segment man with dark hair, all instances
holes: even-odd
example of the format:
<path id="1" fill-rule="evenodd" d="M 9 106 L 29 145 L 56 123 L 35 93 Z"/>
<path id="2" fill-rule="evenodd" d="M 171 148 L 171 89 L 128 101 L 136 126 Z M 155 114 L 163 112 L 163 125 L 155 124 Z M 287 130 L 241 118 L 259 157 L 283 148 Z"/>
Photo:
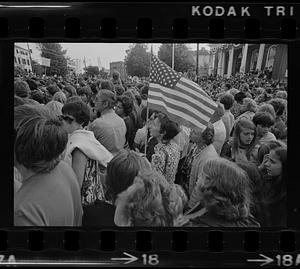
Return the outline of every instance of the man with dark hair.
<path id="1" fill-rule="evenodd" d="M 246 94 L 242 92 L 239 92 L 234 95 L 234 97 L 235 101 L 231 109 L 231 112 L 234 116 L 236 118 L 241 114 L 241 110 L 243 105 L 243 99 L 246 98 Z"/>
<path id="2" fill-rule="evenodd" d="M 222 115 L 222 120 L 225 126 L 226 130 L 226 137 L 225 141 L 226 143 L 229 139 L 231 131 L 234 125 L 234 117 L 230 110 L 232 107 L 234 102 L 234 98 L 230 93 L 226 93 L 221 96 L 220 101 L 224 106 L 225 112 L 223 116 Z"/>
<path id="3" fill-rule="evenodd" d="M 255 124 L 257 131 L 257 135 L 259 139 L 259 143 L 261 144 L 276 140 L 276 138 L 274 134 L 270 132 L 270 130 L 274 123 L 274 119 L 272 115 L 270 113 L 266 112 L 258 112 L 254 115 L 253 119 L 253 123 Z"/>
<path id="4" fill-rule="evenodd" d="M 110 90 L 111 92 L 115 92 L 114 84 L 110 81 L 108 80 L 103 80 L 102 82 L 101 80 L 100 88 L 101 90 L 105 89 L 106 90 Z"/>
<path id="5" fill-rule="evenodd" d="M 116 96 L 112 91 L 108 90 L 100 90 L 96 97 L 95 102 L 95 108 L 97 112 L 101 113 L 101 117 L 93 121 L 89 129 L 94 132 L 96 139 L 114 155 L 124 148 L 126 140 L 125 136 L 126 134 L 126 126 L 124 120 L 115 113 L 114 108 L 116 101 Z"/>

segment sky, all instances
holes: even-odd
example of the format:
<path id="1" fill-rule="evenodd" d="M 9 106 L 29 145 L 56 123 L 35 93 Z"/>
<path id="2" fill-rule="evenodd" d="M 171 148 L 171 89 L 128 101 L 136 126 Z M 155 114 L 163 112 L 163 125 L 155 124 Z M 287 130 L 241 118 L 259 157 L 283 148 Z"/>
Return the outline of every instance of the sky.
<path id="1" fill-rule="evenodd" d="M 104 67 L 105 69 L 109 69 L 109 63 L 115 61 L 123 61 L 126 55 L 126 51 L 130 45 L 130 43 L 60 43 L 63 48 L 67 50 L 67 56 L 73 59 L 82 59 L 86 58 L 87 65 L 93 65 L 98 66 L 97 57 L 100 57 L 101 67 Z M 29 46 L 32 50 L 32 58 L 39 58 L 39 52 L 36 48 L 35 43 L 29 43 Z M 159 43 L 153 43 L 153 52 L 156 56 L 160 45 Z M 187 44 L 190 49 L 196 50 L 196 43 L 192 44 Z M 202 47 L 209 49 L 208 43 L 203 44 L 199 44 L 199 50 Z M 26 49 L 27 47 L 27 43 L 17 43 Z M 151 44 L 148 45 L 150 52 Z"/>

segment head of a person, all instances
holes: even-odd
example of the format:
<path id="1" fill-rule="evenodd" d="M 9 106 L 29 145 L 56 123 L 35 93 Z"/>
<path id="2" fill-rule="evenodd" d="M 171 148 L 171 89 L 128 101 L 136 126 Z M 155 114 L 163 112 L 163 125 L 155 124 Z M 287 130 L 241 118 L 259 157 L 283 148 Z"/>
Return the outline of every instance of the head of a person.
<path id="1" fill-rule="evenodd" d="M 108 80 L 102 80 L 100 84 L 100 89 L 103 90 L 108 90 L 112 92 L 115 92 L 114 84 L 110 81 Z"/>
<path id="2" fill-rule="evenodd" d="M 182 200 L 179 197 L 174 185 L 170 185 L 162 176 L 155 171 L 151 170 L 146 170 L 140 172 L 134 179 L 133 184 L 125 191 L 120 194 L 116 202 L 116 208 L 114 221 L 117 226 L 123 226 L 127 227 L 132 226 L 161 227 L 172 227 L 180 214 L 182 214 L 183 206 Z"/>
<path id="3" fill-rule="evenodd" d="M 51 101 L 46 104 L 47 107 L 54 117 L 60 117 L 58 116 L 62 115 L 62 110 L 63 104 L 57 101 Z"/>
<path id="4" fill-rule="evenodd" d="M 66 103 L 69 103 L 82 101 L 81 97 L 77 95 L 72 96 L 68 97 Z"/>
<path id="5" fill-rule="evenodd" d="M 231 84 L 230 83 L 226 83 L 225 86 L 225 91 L 229 91 L 231 88 Z"/>
<path id="6" fill-rule="evenodd" d="M 265 155 L 268 155 L 270 151 L 270 150 L 274 149 L 278 147 L 283 147 L 287 145 L 285 143 L 280 141 L 281 140 L 273 140 L 275 141 L 270 141 L 261 145 L 260 146 L 258 150 L 258 160 L 260 165 L 263 162 Z"/>
<path id="7" fill-rule="evenodd" d="M 136 104 L 136 100 L 135 96 L 134 91 L 133 89 L 130 89 L 123 94 L 125 96 L 126 96 L 130 98 L 134 104 Z"/>
<path id="8" fill-rule="evenodd" d="M 80 96 L 81 100 L 86 103 L 88 103 L 92 94 L 92 92 L 90 86 L 86 85 L 86 86 L 79 88 L 77 91 L 78 96 Z"/>
<path id="9" fill-rule="evenodd" d="M 95 101 L 95 109 L 99 112 L 101 113 L 106 110 L 113 109 L 116 103 L 116 97 L 115 93 L 109 90 L 100 90 L 96 96 Z"/>
<path id="10" fill-rule="evenodd" d="M 223 158 L 217 158 L 206 160 L 201 169 L 202 184 L 197 185 L 200 193 L 200 201 L 210 214 L 211 213 L 223 217 L 229 221 L 233 221 L 247 218 L 250 213 L 251 194 L 250 181 L 245 171 L 242 169 L 235 163 Z"/>
<path id="11" fill-rule="evenodd" d="M 67 98 L 74 96 L 75 96 L 77 95 L 76 90 L 73 86 L 69 84 L 70 85 L 65 86 L 63 90 Z"/>
<path id="12" fill-rule="evenodd" d="M 156 138 L 163 143 L 167 144 L 170 140 L 171 140 L 179 133 L 180 129 L 177 123 L 174 122 L 169 119 L 166 115 L 162 113 L 157 113 L 159 114 L 155 114 L 155 118 L 151 124 L 150 127 L 150 135 Z"/>
<path id="13" fill-rule="evenodd" d="M 246 98 L 246 94 L 243 92 L 239 92 L 235 94 L 234 97 L 235 101 L 240 104 L 244 103 L 243 102 L 243 99 Z"/>
<path id="14" fill-rule="evenodd" d="M 269 101 L 269 105 L 270 103 L 273 107 L 275 111 L 277 117 L 279 117 L 283 115 L 286 109 L 286 105 L 284 99 L 278 98 L 274 98 Z"/>
<path id="15" fill-rule="evenodd" d="M 118 71 L 114 71 L 112 74 L 112 78 L 114 82 L 115 80 L 117 82 L 118 81 L 119 83 L 120 79 L 120 73 Z"/>
<path id="16" fill-rule="evenodd" d="M 240 91 L 243 92 L 248 92 L 249 90 L 249 84 L 247 83 L 243 83 L 240 88 Z"/>
<path id="17" fill-rule="evenodd" d="M 14 129 L 18 129 L 19 124 L 25 119 L 29 119 L 37 116 L 50 117 L 51 115 L 50 111 L 49 110 L 46 106 L 40 104 L 38 105 L 22 104 L 24 105 L 15 106 L 14 109 Z"/>
<path id="18" fill-rule="evenodd" d="M 244 98 L 243 101 L 243 106 L 242 111 L 244 112 L 248 111 L 253 112 L 255 113 L 257 109 L 257 105 L 255 101 L 253 99 L 249 98 Z"/>
<path id="19" fill-rule="evenodd" d="M 81 129 L 88 125 L 88 124 L 90 120 L 90 109 L 88 105 L 80 100 L 80 101 L 68 103 L 62 106 L 62 114 L 60 117 L 64 124 L 64 128 L 68 133 L 72 133 L 76 130 Z"/>
<path id="20" fill-rule="evenodd" d="M 220 99 L 220 104 L 221 102 L 224 106 L 225 111 L 226 110 L 230 110 L 232 107 L 234 102 L 234 98 L 230 93 L 226 93 L 222 95 Z"/>
<path id="21" fill-rule="evenodd" d="M 132 185 L 134 179 L 138 174 L 140 170 L 150 169 L 151 166 L 147 159 L 144 158 L 137 154 L 136 152 L 124 149 L 114 156 L 114 158 L 108 163 L 107 168 L 106 185 L 107 187 L 106 192 L 106 196 L 114 203 L 116 200 L 118 195 Z"/>
<path id="22" fill-rule="evenodd" d="M 207 127 L 202 131 L 199 129 L 192 129 L 190 133 L 190 140 L 192 143 L 196 143 L 198 145 L 209 145 L 213 143 L 215 131 L 214 133 L 214 127 L 210 122 Z"/>
<path id="23" fill-rule="evenodd" d="M 275 97 L 278 98 L 286 99 L 287 101 L 287 92 L 283 90 L 279 91 L 277 91 Z"/>
<path id="24" fill-rule="evenodd" d="M 117 99 L 115 110 L 116 114 L 120 116 L 120 117 L 129 116 L 133 109 L 133 102 L 131 98 L 127 96 L 123 95 L 124 96 L 118 96 Z"/>
<path id="25" fill-rule="evenodd" d="M 267 103 L 264 103 L 262 104 L 258 107 L 257 112 L 267 112 L 271 114 L 274 119 L 276 118 L 276 113 L 274 108 L 271 104 Z"/>
<path id="26" fill-rule="evenodd" d="M 125 90 L 123 86 L 119 85 L 115 85 L 115 91 L 117 96 L 120 96 L 124 94 Z"/>
<path id="27" fill-rule="evenodd" d="M 59 87 L 56 85 L 49 85 L 47 88 L 48 93 L 49 93 L 52 97 L 55 93 L 60 91 Z"/>
<path id="28" fill-rule="evenodd" d="M 285 179 L 287 175 L 287 147 L 283 146 L 281 146 L 270 150 L 267 162 L 266 163 L 266 169 L 269 176 L 273 178 L 278 178 Z"/>
<path id="29" fill-rule="evenodd" d="M 43 92 L 39 90 L 35 90 L 33 91 L 32 91 L 30 96 L 32 97 L 30 98 L 40 103 L 41 104 L 45 104 L 45 96 Z"/>
<path id="30" fill-rule="evenodd" d="M 91 87 L 92 94 L 97 94 L 99 90 L 98 85 L 98 83 L 96 82 L 94 82 L 90 84 L 90 89 Z"/>
<path id="31" fill-rule="evenodd" d="M 246 150 L 246 154 L 249 155 L 254 146 L 255 146 L 257 133 L 256 132 L 256 128 L 254 124 L 250 121 L 246 119 L 240 119 L 236 124 L 234 130 L 233 147 L 233 151 L 237 151 L 240 148 L 245 148 Z"/>
<path id="32" fill-rule="evenodd" d="M 259 137 L 263 136 L 269 132 L 274 123 L 274 117 L 268 112 L 258 112 L 254 115 L 253 120 L 254 125 L 255 123 L 257 134 Z"/>
<path id="33" fill-rule="evenodd" d="M 27 119 L 20 123 L 17 131 L 14 145 L 15 163 L 19 166 L 21 165 L 30 171 L 36 173 L 47 173 L 56 167 L 62 158 L 62 153 L 64 152 L 68 139 L 68 134 L 62 127 L 62 123 L 60 120 L 49 117 L 39 116 L 35 116 L 34 118 Z"/>
<path id="34" fill-rule="evenodd" d="M 31 79 L 27 79 L 26 81 L 29 86 L 31 91 L 37 90 L 38 86 L 37 82 L 35 80 Z"/>
<path id="35" fill-rule="evenodd" d="M 15 95 L 22 98 L 26 98 L 29 97 L 31 92 L 28 83 L 19 79 L 14 82 L 14 91 Z"/>
<path id="36" fill-rule="evenodd" d="M 57 101 L 63 104 L 65 104 L 67 101 L 66 95 L 61 91 L 57 92 L 53 95 L 53 101 Z"/>

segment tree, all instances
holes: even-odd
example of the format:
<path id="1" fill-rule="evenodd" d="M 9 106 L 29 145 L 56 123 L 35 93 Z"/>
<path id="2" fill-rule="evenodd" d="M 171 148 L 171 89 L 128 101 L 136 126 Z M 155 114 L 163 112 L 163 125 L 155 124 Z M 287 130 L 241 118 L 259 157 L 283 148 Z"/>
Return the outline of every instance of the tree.
<path id="1" fill-rule="evenodd" d="M 144 77 L 148 77 L 150 72 L 150 56 L 151 56 L 149 52 L 147 52 L 147 45 L 145 44 L 134 44 L 129 47 L 130 48 L 126 51 L 125 62 L 127 73 L 127 74 L 131 76 Z"/>
<path id="2" fill-rule="evenodd" d="M 195 68 L 196 62 L 195 64 L 195 59 L 193 58 L 192 51 L 184 44 L 175 44 L 174 47 L 174 67 L 175 71 L 180 72 L 186 72 L 190 69 L 191 69 Z M 158 58 L 165 63 L 171 67 L 172 67 L 172 44 L 162 44 L 159 48 L 158 54 Z"/>
<path id="3" fill-rule="evenodd" d="M 65 56 L 65 55 L 67 51 L 63 50 L 62 46 L 58 43 L 39 43 L 38 46 L 41 51 L 41 57 L 47 58 L 50 59 L 50 67 L 46 67 L 46 74 L 49 75 L 60 75 L 64 77 L 67 73 L 67 60 Z"/>
<path id="4" fill-rule="evenodd" d="M 98 66 L 89 66 L 85 68 L 84 69 L 85 73 L 88 77 L 89 76 L 99 75 L 100 73 Z"/>

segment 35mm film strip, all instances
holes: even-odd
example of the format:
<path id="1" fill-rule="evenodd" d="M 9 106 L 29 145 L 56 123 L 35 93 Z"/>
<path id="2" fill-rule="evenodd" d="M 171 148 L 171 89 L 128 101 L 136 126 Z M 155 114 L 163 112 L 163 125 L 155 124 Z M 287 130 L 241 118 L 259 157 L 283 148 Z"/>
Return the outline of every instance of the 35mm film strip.
<path id="1" fill-rule="evenodd" d="M 0 234 L 0 266 L 18 266 L 157 267 L 296 267 L 300 265 L 298 156 L 299 148 L 298 108 L 299 32 L 299 17 L 300 7 L 299 3 L 178 2 L 53 2 L 49 3 L 27 2 L 0 2 L 0 86 L 2 98 L 3 156 L 0 166 L 2 172 Z M 219 103 L 228 104 L 220 97 L 227 92 L 233 97 L 233 102 L 244 105 L 243 99 L 251 99 L 256 105 L 255 111 L 247 110 L 233 116 L 236 124 L 239 115 L 253 113 L 250 122 L 255 125 L 255 137 L 267 120 L 264 113 L 273 99 L 284 99 L 286 111 L 283 132 L 271 132 L 279 143 L 261 142 L 261 161 L 256 167 L 264 176 L 252 183 L 251 193 L 262 197 L 251 202 L 251 212 L 257 224 L 244 224 L 241 215 L 233 222 L 215 217 L 213 212 L 206 218 L 208 209 L 203 213 L 207 200 L 195 192 L 201 176 L 197 175 L 192 190 L 190 180 L 186 185 L 179 176 L 182 166 L 191 156 L 183 145 L 195 143 L 192 139 L 195 125 L 206 126 L 198 134 L 201 138 L 204 130 L 211 122 L 215 133 L 218 127 L 212 119 Z M 61 198 L 66 192 L 48 191 L 39 187 L 34 192 L 30 189 L 24 173 L 35 180 L 39 172 L 28 174 L 27 165 L 36 152 L 49 157 L 56 149 L 57 143 L 47 141 L 46 132 L 40 144 L 51 145 L 48 153 L 45 145 L 40 150 L 36 132 L 23 141 L 20 132 L 30 131 L 30 124 L 25 128 L 20 122 L 33 111 L 19 108 L 37 102 L 48 107 L 50 102 L 61 102 L 58 127 L 78 121 L 69 100 L 73 94 L 77 97 L 93 112 L 85 130 L 93 131 L 96 138 L 108 151 L 105 163 L 106 177 L 117 182 L 109 189 L 115 196 L 108 196 L 105 183 L 103 197 L 94 199 L 108 202 L 99 209 L 81 183 L 78 188 L 79 196 Z M 105 113 L 98 103 L 108 101 L 97 97 L 102 90 L 107 91 L 112 83 L 114 95 L 120 96 L 113 108 L 115 113 L 123 119 L 121 110 L 126 108 L 126 91 L 140 96 L 140 109 L 146 101 L 145 117 L 147 123 L 151 116 L 151 109 L 162 112 L 174 123 L 178 123 L 182 134 L 185 127 L 189 130 L 177 144 L 181 146 L 177 165 L 167 171 L 172 159 L 165 157 L 166 151 L 155 148 L 149 158 L 147 149 L 151 147 L 151 139 L 138 146 L 136 137 L 137 127 L 131 141 L 127 133 L 125 137 L 124 146 L 138 153 L 139 158 L 146 158 L 154 171 L 160 171 L 152 187 L 145 188 L 149 175 L 141 174 L 139 181 L 131 179 L 123 185 L 118 182 L 128 179 L 131 165 L 123 170 L 116 168 L 119 160 L 126 156 L 123 161 L 139 163 L 141 159 L 113 151 L 122 139 L 117 137 L 112 147 L 99 137 L 94 129 L 87 129 Z M 225 166 L 219 176 L 224 181 L 229 169 L 244 169 L 251 181 L 251 176 L 233 155 L 222 155 L 226 137 L 219 151 L 215 143 L 216 154 L 211 173 L 216 173 L 218 164 Z M 143 209 L 145 203 L 165 194 L 169 195 L 164 209 L 173 210 L 172 205 L 176 204 L 171 222 L 166 225 L 168 218 L 163 214 L 164 224 L 155 223 L 162 201 L 155 208 L 154 203 Z M 237 185 L 222 184 L 211 187 L 223 199 L 229 200 Z M 156 181 L 162 174 L 164 179 L 173 178 L 182 191 L 172 204 L 171 199 L 174 182 L 168 187 Z M 277 148 L 284 150 L 285 158 L 272 170 L 277 155 L 263 166 L 264 155 L 274 153 Z M 272 171 L 279 170 L 285 181 L 276 191 L 272 184 Z M 256 208 L 274 192 L 277 199 L 273 206 Z M 153 154 L 158 154 L 166 164 L 159 167 Z M 151 137 L 155 137 L 155 128 L 145 125 Z M 133 191 L 140 183 L 144 188 L 139 189 L 141 197 Z M 54 99 L 58 92 L 63 94 L 66 100 Z M 76 199 L 80 200 L 81 210 L 76 213 Z M 75 214 L 63 209 L 72 204 Z M 247 197 L 245 184 L 239 196 Z M 231 194 L 219 194 L 227 188 L 231 188 Z M 29 86 L 29 93 L 20 85 L 25 82 Z M 206 145 L 199 145 L 197 153 L 201 153 Z M 148 210 L 152 215 L 149 221 L 144 213 Z M 69 163 L 78 179 L 77 170 Z M 225 205 L 221 215 L 231 206 Z M 231 181 L 241 184 L 235 176 Z M 287 166 L 286 177 L 281 171 Z M 246 197 L 241 204 L 248 206 Z M 127 132 L 130 126 L 124 119 Z M 235 135 L 233 130 L 230 136 L 234 141 Z M 56 168 L 66 172 L 59 164 Z M 99 145 L 94 141 L 94 150 Z M 35 195 L 40 191 L 44 196 Z M 133 199 L 128 204 L 125 199 Z"/>

